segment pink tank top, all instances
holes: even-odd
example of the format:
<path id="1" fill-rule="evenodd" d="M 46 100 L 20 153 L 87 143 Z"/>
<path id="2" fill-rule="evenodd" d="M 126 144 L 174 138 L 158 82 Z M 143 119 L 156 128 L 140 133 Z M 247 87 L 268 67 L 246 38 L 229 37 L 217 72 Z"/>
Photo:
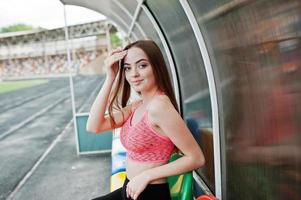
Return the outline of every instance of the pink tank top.
<path id="1" fill-rule="evenodd" d="M 168 137 L 160 135 L 153 129 L 149 123 L 148 118 L 148 114 L 147 110 L 143 113 L 142 117 L 137 124 L 133 125 L 131 123 L 133 115 L 135 111 L 132 112 L 130 116 L 124 124 L 121 129 L 120 136 L 121 142 L 126 149 L 128 158 L 135 161 L 153 163 L 162 163 L 168 161 L 174 148 L 174 144 L 172 142 Z"/>

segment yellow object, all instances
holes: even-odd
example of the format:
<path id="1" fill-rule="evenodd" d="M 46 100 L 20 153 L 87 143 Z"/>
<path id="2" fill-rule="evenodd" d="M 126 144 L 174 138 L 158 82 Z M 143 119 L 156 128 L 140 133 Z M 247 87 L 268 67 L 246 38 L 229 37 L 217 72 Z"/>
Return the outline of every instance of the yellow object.
<path id="1" fill-rule="evenodd" d="M 183 178 L 185 176 L 181 175 L 180 175 L 178 179 L 172 186 L 170 189 L 170 191 L 172 194 L 176 194 L 180 193 L 180 191 L 182 186 Z"/>
<path id="2" fill-rule="evenodd" d="M 119 172 L 111 176 L 111 180 L 110 191 L 113 191 L 123 186 L 124 182 L 126 178 L 126 172 Z"/>

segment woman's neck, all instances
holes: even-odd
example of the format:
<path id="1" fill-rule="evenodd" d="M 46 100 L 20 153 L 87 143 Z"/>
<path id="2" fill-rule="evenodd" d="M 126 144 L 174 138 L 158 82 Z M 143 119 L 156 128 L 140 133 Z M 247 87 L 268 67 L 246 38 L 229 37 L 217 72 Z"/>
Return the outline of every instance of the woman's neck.
<path id="1" fill-rule="evenodd" d="M 152 91 L 141 93 L 142 101 L 144 105 L 147 105 L 153 98 L 158 92 L 160 90 L 157 88 L 153 89 Z"/>

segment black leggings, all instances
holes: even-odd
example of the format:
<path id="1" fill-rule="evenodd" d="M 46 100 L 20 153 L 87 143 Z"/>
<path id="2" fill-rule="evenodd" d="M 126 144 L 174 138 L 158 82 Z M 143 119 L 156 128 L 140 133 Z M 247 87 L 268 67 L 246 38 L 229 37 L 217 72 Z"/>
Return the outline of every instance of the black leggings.
<path id="1" fill-rule="evenodd" d="M 154 200 L 158 199 L 161 200 L 171 200 L 171 198 L 168 183 L 163 183 L 161 184 L 149 184 L 144 190 L 138 197 L 139 200 Z M 127 178 L 124 183 L 123 187 L 120 188 L 104 196 L 98 197 L 91 200 L 131 200 L 131 198 L 127 198 L 126 195 L 126 186 L 129 181 Z"/>

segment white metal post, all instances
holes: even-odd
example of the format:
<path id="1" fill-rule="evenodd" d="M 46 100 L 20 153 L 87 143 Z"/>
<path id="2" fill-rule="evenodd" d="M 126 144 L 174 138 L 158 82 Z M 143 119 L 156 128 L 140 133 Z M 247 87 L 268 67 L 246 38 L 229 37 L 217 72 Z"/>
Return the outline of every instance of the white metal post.
<path id="1" fill-rule="evenodd" d="M 66 11 L 66 7 L 64 4 L 64 13 L 65 31 L 65 39 L 67 55 L 67 61 L 69 73 L 69 82 L 71 97 L 72 106 L 72 110 L 74 126 L 75 133 L 76 139 L 76 146 L 77 154 L 79 154 L 78 137 L 77 128 L 76 115 L 76 111 L 74 93 L 74 87 L 72 75 L 71 60 L 69 42 L 69 36 L 67 22 Z"/>

